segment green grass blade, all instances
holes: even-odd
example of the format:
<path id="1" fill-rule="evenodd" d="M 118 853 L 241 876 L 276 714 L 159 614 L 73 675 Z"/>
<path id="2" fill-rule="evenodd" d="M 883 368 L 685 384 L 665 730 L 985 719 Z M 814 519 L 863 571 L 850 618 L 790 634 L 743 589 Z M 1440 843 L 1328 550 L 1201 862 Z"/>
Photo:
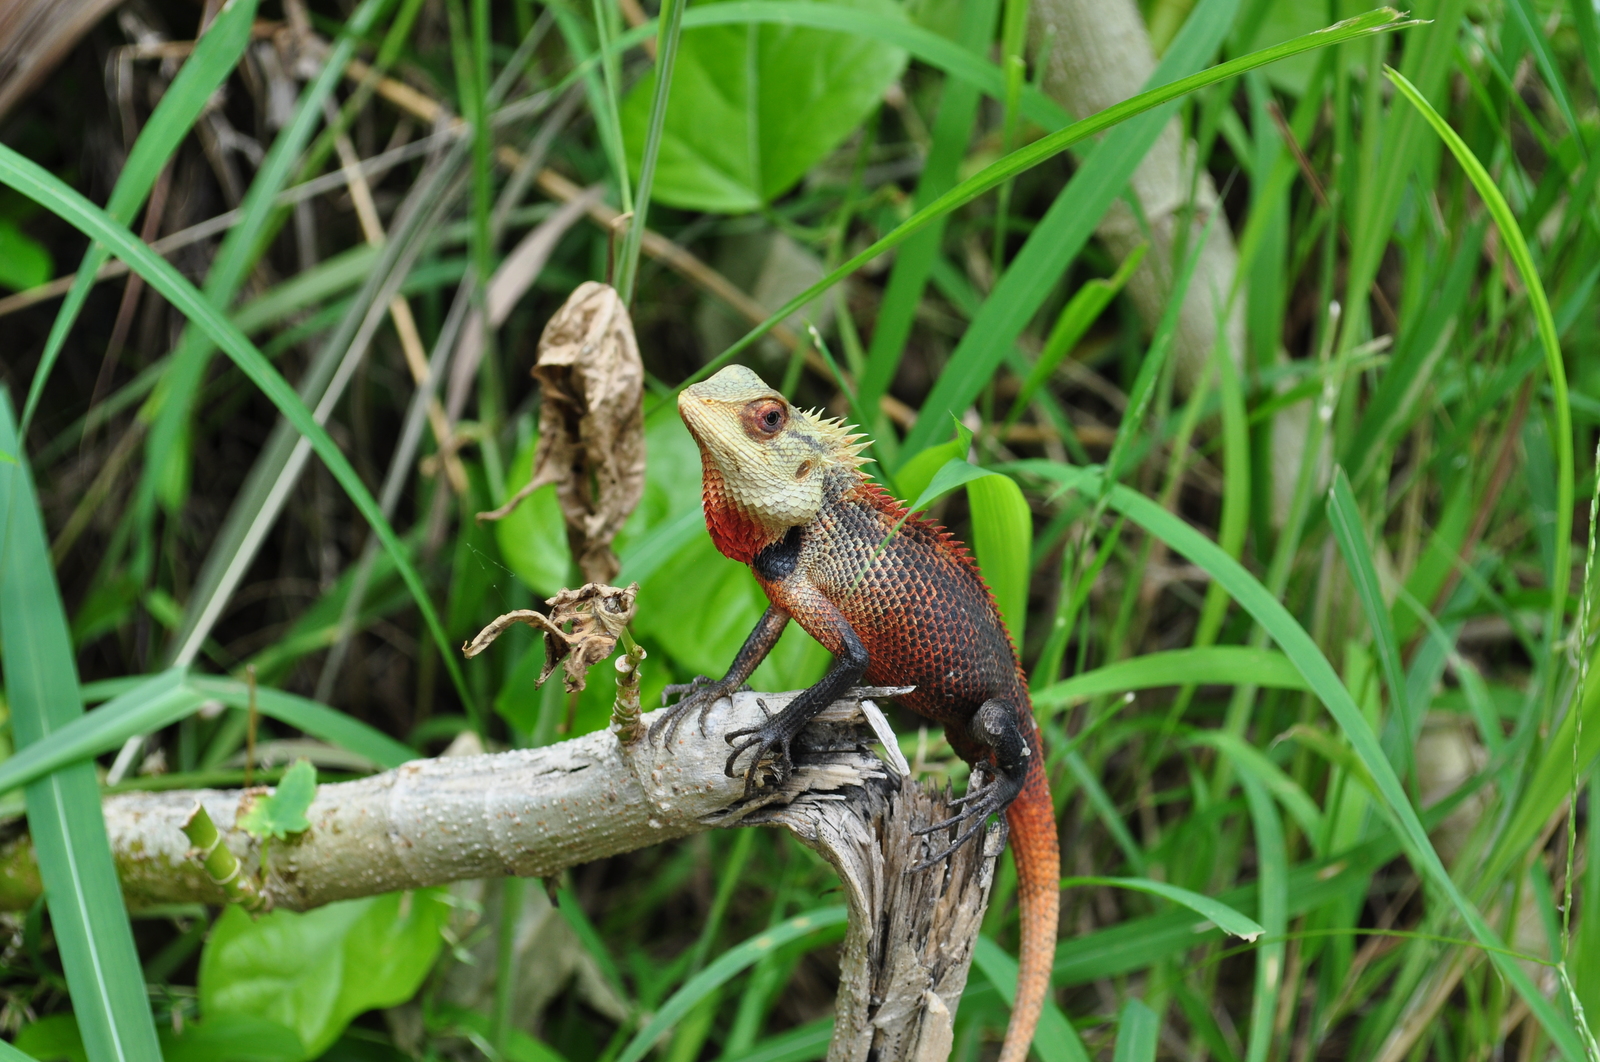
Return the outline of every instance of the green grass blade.
<path id="1" fill-rule="evenodd" d="M 987 383 L 1113 202 L 1117 199 L 1179 105 L 1173 99 L 1124 124 L 1108 135 L 1062 190 L 1035 227 L 970 324 L 921 407 L 918 418 L 905 440 L 904 453 L 914 454 L 931 443 L 949 414 L 959 415 Z M 1167 84 L 1201 69 L 1220 46 L 1232 22 L 1240 0 L 1202 0 L 1146 84 Z M 1175 295 L 1171 301 L 1170 322 L 1160 331 L 1139 379 L 1148 380 L 1144 394 L 1152 393 L 1155 376 L 1170 340 L 1183 299 Z M 1123 418 L 1124 429 L 1140 419 L 1136 414 Z M 1122 447 L 1114 447 L 1114 457 L 1121 457 Z"/>
<path id="2" fill-rule="evenodd" d="M 5 1041 L 0 1041 L 0 1062 L 37 1062 L 33 1058 Z"/>
<path id="3" fill-rule="evenodd" d="M 1070 877 L 1061 880 L 1061 888 L 1093 886 L 1122 888 L 1162 897 L 1189 908 L 1215 924 L 1226 933 L 1252 942 L 1264 932 L 1260 924 L 1219 900 L 1177 886 L 1147 878 L 1113 877 Z"/>
<path id="4" fill-rule="evenodd" d="M 1033 1050 L 1044 1062 L 1089 1062 L 1089 1056 L 1076 1030 L 1047 994 L 1034 1037 Z M 975 944 L 973 962 L 995 988 L 1008 1005 L 1014 1002 L 1018 972 L 1018 962 L 989 937 L 979 935 Z"/>
<path id="5" fill-rule="evenodd" d="M 1149 245 L 1141 244 L 1120 264 L 1112 277 L 1094 279 L 1081 286 L 1063 308 L 1036 362 L 1014 401 L 1007 419 L 1008 423 L 1014 422 L 1039 390 L 1052 376 L 1061 363 L 1125 285 L 1142 262 Z M 1176 293 L 1168 298 L 1176 299 Z"/>
<path id="6" fill-rule="evenodd" d="M 1265 787 L 1250 774 L 1240 774 L 1255 833 L 1255 847 L 1260 865 L 1258 886 L 1260 923 L 1269 939 L 1256 950 L 1257 965 L 1245 1062 L 1264 1062 L 1268 1056 L 1282 978 L 1288 905 L 1287 894 L 1288 879 L 1282 823 Z"/>
<path id="7" fill-rule="evenodd" d="M 1109 497 L 1112 508 L 1124 514 L 1225 585 L 1231 595 L 1263 627 L 1305 677 L 1309 686 L 1331 713 L 1383 798 L 1382 805 L 1415 867 L 1450 901 L 1500 971 L 1525 1001 L 1563 1054 L 1575 1062 L 1583 1057 L 1581 1045 L 1571 1027 L 1520 968 L 1503 954 L 1504 945 L 1476 908 L 1459 889 L 1436 852 L 1399 779 L 1356 704 L 1308 633 L 1254 576 L 1193 528 L 1149 499 L 1123 486 L 1114 486 Z M 1083 477 L 1097 486 L 1098 475 Z"/>
<path id="8" fill-rule="evenodd" d="M 1396 70 L 1384 68 L 1389 79 L 1406 99 L 1417 109 L 1455 157 L 1483 201 L 1522 280 L 1534 315 L 1550 379 L 1555 424 L 1552 430 L 1558 465 L 1554 539 L 1554 572 L 1546 638 L 1553 649 L 1559 644 L 1571 571 L 1571 541 L 1574 499 L 1574 462 L 1571 411 L 1559 337 L 1546 293 L 1527 243 L 1507 201 L 1474 153 L 1410 81 Z"/>
<path id="9" fill-rule="evenodd" d="M 824 928 L 844 924 L 848 914 L 843 906 L 818 909 L 789 919 L 730 949 L 687 982 L 663 1003 L 649 1023 L 635 1034 L 616 1062 L 639 1062 L 652 1048 L 658 1039 L 705 997 L 740 972 L 783 945 Z"/>
<path id="10" fill-rule="evenodd" d="M 106 207 L 107 214 L 123 224 L 130 224 L 162 171 L 214 93 L 237 64 L 248 43 L 258 0 L 229 0 L 207 28 L 143 128 L 118 177 Z M 74 282 L 58 312 L 30 387 L 19 431 L 24 436 L 55 363 L 102 266 L 109 257 L 109 249 L 94 243 L 85 254 Z"/>
<path id="11" fill-rule="evenodd" d="M 392 768 L 420 757 L 415 749 L 348 715 L 318 702 L 279 689 L 258 686 L 254 693 L 260 714 L 279 720 L 318 739 L 363 756 L 382 768 Z M 251 693 L 246 683 L 233 679 L 192 675 L 186 684 L 205 698 L 214 699 L 235 708 L 248 708 Z"/>
<path id="12" fill-rule="evenodd" d="M 1122 122 L 1198 90 L 1283 59 L 1321 48 L 1411 25 L 1394 9 L 1382 8 L 1249 54 L 1132 97 L 1049 135 L 996 161 L 913 215 L 908 220 L 813 284 L 684 382 L 683 387 L 707 377 L 800 308 L 866 264 L 901 243 L 933 221 L 974 200 L 1013 177 Z"/>
<path id="13" fill-rule="evenodd" d="M 938 219 L 913 237 L 896 256 L 874 327 L 865 367 L 858 382 L 858 399 L 863 409 L 874 412 L 895 377 L 927 281 L 942 243 L 946 219 Z M 975 83 L 951 75 L 946 78 L 930 146 L 916 190 L 915 204 L 925 206 L 957 184 L 958 170 L 971 138 L 980 92 Z M 996 6 L 994 0 L 972 0 L 962 8 L 961 38 L 979 57 L 992 36 Z"/>
<path id="14" fill-rule="evenodd" d="M 143 978 L 108 841 L 93 767 L 85 763 L 66 768 L 28 786 L 27 799 L 29 826 L 74 1009 L 92 1062 L 158 1062 L 161 1057 Z M 83 716 L 73 649 L 30 476 L 26 467 L 8 395 L 0 391 L 0 450 L 18 459 L 0 463 L 0 652 L 14 738 L 23 749 Z"/>
<path id="15" fill-rule="evenodd" d="M 1211 747 L 1229 756 L 1238 772 L 1250 774 L 1265 786 L 1293 817 L 1307 837 L 1314 842 L 1323 837 L 1324 828 L 1323 815 L 1306 791 L 1259 749 L 1238 736 L 1224 730 L 1196 730 L 1189 735 L 1188 744 Z"/>
<path id="16" fill-rule="evenodd" d="M 634 199 L 634 214 L 624 239 L 618 269 L 617 289 L 624 304 L 631 302 L 662 136 L 677 54 L 688 0 L 662 0 L 662 18 L 658 35 L 657 68 L 646 137 L 641 156 L 639 183 Z"/>
<path id="17" fill-rule="evenodd" d="M 1121 692 L 1190 684 L 1243 685 L 1250 684 L 1270 688 L 1307 690 L 1306 679 L 1281 652 L 1242 646 L 1215 646 L 1157 652 L 1109 664 L 1031 692 L 1035 708 L 1061 706 L 1092 697 Z"/>
<path id="18" fill-rule="evenodd" d="M 832 1036 L 833 1018 L 825 1017 L 763 1040 L 747 1052 L 734 1056 L 724 1055 L 718 1062 L 814 1062 L 825 1058 Z"/>
<path id="19" fill-rule="evenodd" d="M 1124 1004 L 1119 1015 L 1112 1062 L 1154 1062 L 1160 1026 L 1160 1018 L 1153 1010 L 1137 997 L 1130 997 Z"/>
<path id="20" fill-rule="evenodd" d="M 1202 251 L 1208 245 L 1218 214 L 1212 211 L 1200 235 L 1194 238 L 1154 333 L 1148 350 L 1141 362 L 1128 398 L 1127 408 L 1119 424 L 1113 444 L 1105 462 L 1108 478 L 1113 482 L 1119 479 L 1129 450 L 1141 433 L 1145 414 L 1153 400 L 1179 325 L 1190 285 Z"/>
<path id="21" fill-rule="evenodd" d="M 233 359 L 235 363 L 309 442 L 382 542 L 412 594 L 467 710 L 476 717 L 478 709 L 456 659 L 455 648 L 447 637 L 420 576 L 407 555 L 404 546 L 349 461 L 290 386 L 221 311 L 141 241 L 60 180 L 5 146 L 0 144 L 0 181 L 40 204 L 90 237 L 105 243 Z"/>
<path id="22" fill-rule="evenodd" d="M 345 22 L 343 31 L 331 47 L 316 78 L 302 92 L 292 118 L 274 140 L 240 206 L 242 220 L 227 233 L 214 258 L 204 284 L 204 297 L 215 309 L 226 310 L 259 257 L 266 234 L 279 211 L 273 200 L 288 180 L 322 116 L 323 104 L 338 84 L 357 44 L 394 0 L 363 0 Z M 159 393 L 163 396 L 146 444 L 146 462 L 138 494 L 140 510 L 148 515 L 189 421 L 216 339 L 204 328 L 186 328 Z M 188 314 L 191 324 L 197 323 L 193 314 Z"/>
<path id="23" fill-rule="evenodd" d="M 1336 467 L 1328 494 L 1327 515 L 1371 629 L 1393 709 L 1399 722 L 1397 747 L 1395 753 L 1396 766 L 1403 776 L 1410 776 L 1413 770 L 1411 742 L 1415 731 L 1408 702 L 1405 671 L 1392 621 L 1392 615 L 1383 598 L 1376 569 L 1363 527 L 1361 517 L 1348 478 L 1341 467 Z"/>
<path id="24" fill-rule="evenodd" d="M 78 717 L 0 763 L 0 794 L 29 784 L 62 767 L 117 748 L 130 737 L 164 727 L 194 712 L 206 698 L 183 685 L 184 673 L 179 669 L 172 669 L 148 678 L 105 704 Z"/>
<path id="25" fill-rule="evenodd" d="M 1536 23 L 1528 0 L 1507 0 L 1506 7 L 1527 42 L 1547 87 L 1551 93 L 1581 155 L 1585 153 L 1582 132 L 1568 93 L 1565 79 L 1558 70 L 1543 28 Z"/>

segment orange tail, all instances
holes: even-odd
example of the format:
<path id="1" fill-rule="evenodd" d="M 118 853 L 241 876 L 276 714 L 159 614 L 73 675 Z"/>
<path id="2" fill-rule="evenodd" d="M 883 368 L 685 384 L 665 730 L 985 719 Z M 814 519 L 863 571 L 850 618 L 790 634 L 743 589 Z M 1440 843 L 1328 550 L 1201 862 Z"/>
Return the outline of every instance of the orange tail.
<path id="1" fill-rule="evenodd" d="M 1036 728 L 1030 738 L 1034 754 L 1025 787 L 1007 811 L 1009 839 L 1017 865 L 1021 924 L 1020 959 L 1017 991 L 999 1062 L 1025 1062 L 1050 984 L 1058 928 L 1060 865 L 1057 832 L 1053 803 L 1045 773 L 1043 752 Z"/>

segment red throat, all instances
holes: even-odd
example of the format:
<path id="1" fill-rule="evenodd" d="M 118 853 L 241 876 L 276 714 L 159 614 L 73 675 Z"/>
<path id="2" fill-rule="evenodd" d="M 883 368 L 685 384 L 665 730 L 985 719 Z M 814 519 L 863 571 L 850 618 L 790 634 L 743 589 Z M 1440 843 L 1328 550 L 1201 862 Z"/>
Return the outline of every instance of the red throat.
<path id="1" fill-rule="evenodd" d="M 709 457 L 703 453 L 703 507 L 708 531 L 718 550 L 726 556 L 741 563 L 750 564 L 761 550 L 779 539 L 740 509 L 728 495 L 720 470 Z"/>

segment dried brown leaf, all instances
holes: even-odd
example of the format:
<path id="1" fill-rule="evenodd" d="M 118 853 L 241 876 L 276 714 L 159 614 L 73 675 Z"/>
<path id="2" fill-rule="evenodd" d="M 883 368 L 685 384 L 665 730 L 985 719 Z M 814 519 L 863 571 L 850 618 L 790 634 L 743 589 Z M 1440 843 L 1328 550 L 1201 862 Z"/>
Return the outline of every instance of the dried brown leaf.
<path id="1" fill-rule="evenodd" d="M 532 372 L 543 388 L 539 438 L 530 482 L 497 511 L 479 514 L 480 519 L 501 519 L 537 488 L 554 483 L 567 526 L 572 552 L 587 580 L 603 584 L 615 578 L 621 567 L 610 544 L 643 495 L 645 457 L 642 414 L 643 366 L 629 316 L 614 288 L 590 281 L 579 287 L 547 325 L 540 341 L 538 361 Z"/>
<path id="2" fill-rule="evenodd" d="M 545 636 L 546 662 L 536 684 L 541 686 L 561 663 L 565 663 L 565 686 L 569 693 L 585 689 L 587 669 L 611 655 L 623 630 L 634 617 L 638 583 L 622 588 L 590 582 L 579 589 L 564 589 L 545 602 L 552 609 L 548 615 L 532 610 L 517 610 L 498 617 L 463 647 L 464 656 L 471 658 L 479 654 L 515 623 L 524 623 L 540 630 Z"/>

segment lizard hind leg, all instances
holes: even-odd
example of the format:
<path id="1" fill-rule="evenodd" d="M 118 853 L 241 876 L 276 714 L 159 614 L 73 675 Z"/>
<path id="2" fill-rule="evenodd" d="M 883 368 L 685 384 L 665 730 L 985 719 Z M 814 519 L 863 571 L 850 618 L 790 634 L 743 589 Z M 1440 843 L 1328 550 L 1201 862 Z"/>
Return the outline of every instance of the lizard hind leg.
<path id="1" fill-rule="evenodd" d="M 976 769 L 967 793 L 950 804 L 959 811 L 948 819 L 914 831 L 914 835 L 925 836 L 954 827 L 959 831 L 954 843 L 910 868 L 913 873 L 944 861 L 982 829 L 991 815 L 1004 813 L 1024 788 L 1033 751 L 1019 726 L 1017 708 L 1009 702 L 995 698 L 987 701 L 974 713 L 968 728 L 968 739 L 991 751 L 993 762 L 981 761 L 975 764 L 993 777 L 980 784 Z"/>

